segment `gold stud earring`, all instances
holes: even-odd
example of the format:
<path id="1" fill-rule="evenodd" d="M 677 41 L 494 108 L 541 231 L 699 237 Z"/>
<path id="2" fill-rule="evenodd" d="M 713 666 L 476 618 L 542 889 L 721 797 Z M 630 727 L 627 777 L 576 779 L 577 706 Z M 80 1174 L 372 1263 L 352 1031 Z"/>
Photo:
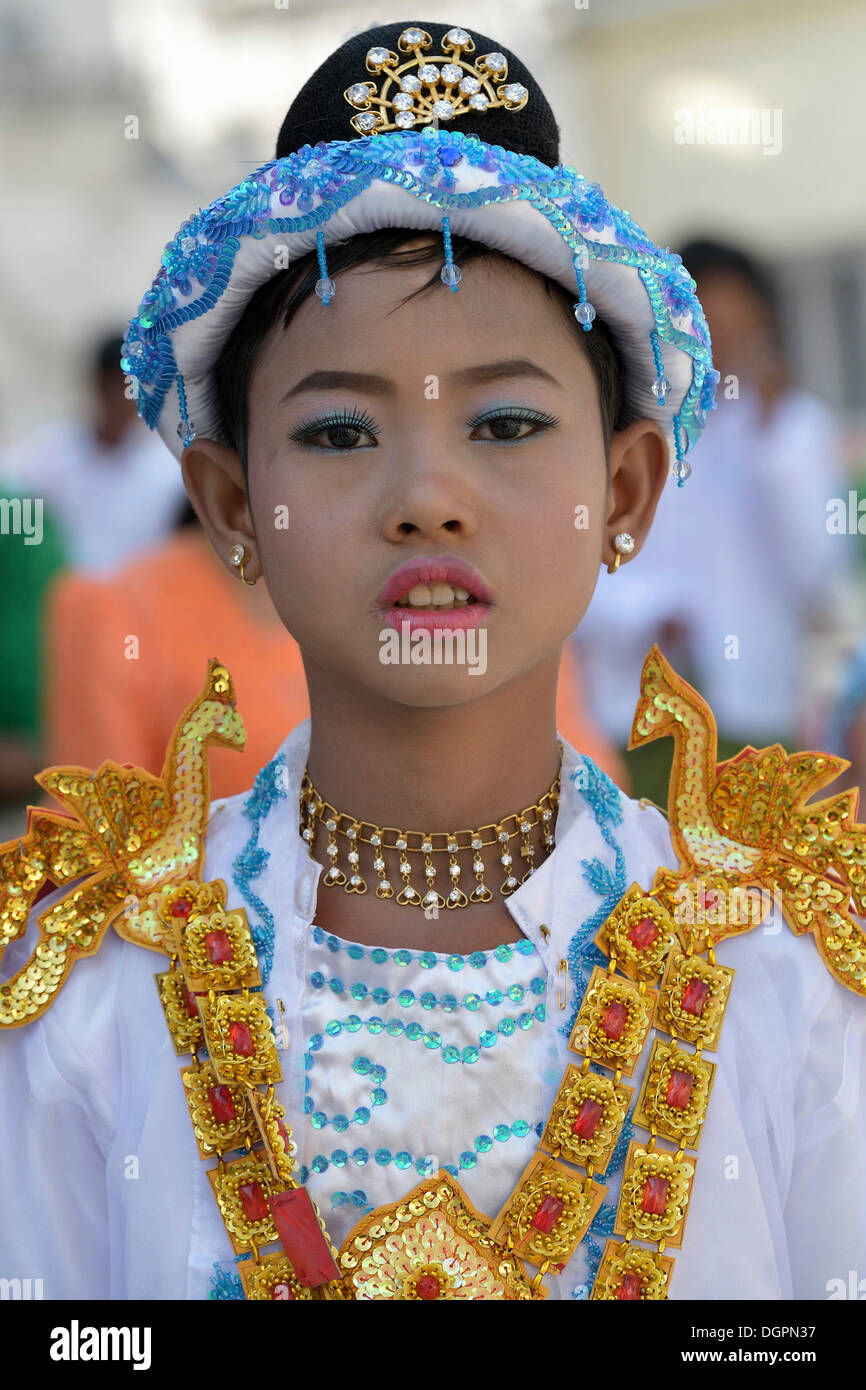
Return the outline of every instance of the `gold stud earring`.
<path id="1" fill-rule="evenodd" d="M 245 547 L 240 544 L 236 544 L 232 549 L 230 556 L 230 562 L 233 566 L 238 568 L 240 577 L 245 584 L 252 587 L 257 581 L 245 579 L 244 568 L 249 558 Z"/>
<path id="2" fill-rule="evenodd" d="M 634 539 L 628 532 L 621 532 L 616 535 L 614 539 L 614 546 L 616 553 L 614 559 L 608 566 L 608 574 L 614 574 L 618 569 L 623 555 L 629 554 L 634 551 L 635 543 Z"/>

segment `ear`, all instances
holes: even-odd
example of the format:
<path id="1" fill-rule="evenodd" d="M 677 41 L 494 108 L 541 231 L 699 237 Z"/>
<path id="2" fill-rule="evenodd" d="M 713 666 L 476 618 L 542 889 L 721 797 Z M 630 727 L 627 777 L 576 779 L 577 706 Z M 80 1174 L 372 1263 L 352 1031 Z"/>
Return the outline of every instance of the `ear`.
<path id="1" fill-rule="evenodd" d="M 212 440 L 196 438 L 183 452 L 181 463 L 183 480 L 196 512 L 215 552 L 233 574 L 238 573 L 230 564 L 229 556 L 235 544 L 244 545 L 250 558 L 245 568 L 246 575 L 255 581 L 262 573 L 242 465 L 236 450 Z"/>
<path id="2" fill-rule="evenodd" d="M 610 447 L 610 478 L 608 492 L 608 511 L 602 559 L 609 564 L 616 555 L 613 543 L 615 534 L 627 531 L 635 540 L 635 549 L 625 560 L 633 558 L 639 552 L 649 530 L 662 492 L 669 475 L 668 445 L 661 427 L 656 421 L 642 419 L 613 434 Z"/>

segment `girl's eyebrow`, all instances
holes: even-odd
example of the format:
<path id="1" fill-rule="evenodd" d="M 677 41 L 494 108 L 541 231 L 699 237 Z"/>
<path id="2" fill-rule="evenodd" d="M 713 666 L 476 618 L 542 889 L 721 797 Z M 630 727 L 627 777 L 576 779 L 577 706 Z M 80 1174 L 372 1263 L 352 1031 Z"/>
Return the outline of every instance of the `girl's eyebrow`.
<path id="1" fill-rule="evenodd" d="M 381 395 L 395 395 L 397 387 L 392 380 L 380 375 L 347 370 L 317 370 L 304 377 L 282 397 L 281 404 L 305 391 L 314 390 L 340 390 L 351 389 Z M 526 358 L 512 358 L 481 364 L 475 364 L 449 374 L 449 379 L 458 386 L 469 386 L 489 383 L 514 377 L 530 377 L 561 388 L 561 382 L 537 364 Z"/>

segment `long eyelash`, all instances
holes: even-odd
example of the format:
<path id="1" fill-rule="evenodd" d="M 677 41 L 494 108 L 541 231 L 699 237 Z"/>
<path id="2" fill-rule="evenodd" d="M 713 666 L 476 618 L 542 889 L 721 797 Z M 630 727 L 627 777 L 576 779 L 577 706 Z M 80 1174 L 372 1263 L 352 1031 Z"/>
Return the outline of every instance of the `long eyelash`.
<path id="1" fill-rule="evenodd" d="M 468 427 L 472 429 L 496 419 L 505 418 L 514 418 L 528 421 L 551 428 L 559 426 L 560 418 L 526 407 L 502 407 L 480 414 L 468 423 Z"/>
<path id="2" fill-rule="evenodd" d="M 367 412 L 356 407 L 349 411 L 342 409 L 323 416 L 312 417 L 299 423 L 289 432 L 289 438 L 295 442 L 300 442 L 330 427 L 341 426 L 361 429 L 377 438 L 380 430 Z"/>

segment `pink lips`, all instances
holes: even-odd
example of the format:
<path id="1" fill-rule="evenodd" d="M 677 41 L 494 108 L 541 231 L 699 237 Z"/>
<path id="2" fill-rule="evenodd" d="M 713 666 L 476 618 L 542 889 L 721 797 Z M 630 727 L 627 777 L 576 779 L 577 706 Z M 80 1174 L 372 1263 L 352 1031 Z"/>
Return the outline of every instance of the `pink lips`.
<path id="1" fill-rule="evenodd" d="M 399 632 L 403 623 L 408 622 L 412 628 L 468 628 L 478 626 L 488 614 L 493 600 L 492 594 L 476 570 L 470 565 L 456 557 L 446 555 L 432 558 L 411 560 L 398 567 L 387 581 L 380 600 L 387 622 Z M 436 581 L 467 589 L 477 601 L 459 608 L 438 611 L 393 606 L 403 599 L 416 584 L 433 585 Z"/>

